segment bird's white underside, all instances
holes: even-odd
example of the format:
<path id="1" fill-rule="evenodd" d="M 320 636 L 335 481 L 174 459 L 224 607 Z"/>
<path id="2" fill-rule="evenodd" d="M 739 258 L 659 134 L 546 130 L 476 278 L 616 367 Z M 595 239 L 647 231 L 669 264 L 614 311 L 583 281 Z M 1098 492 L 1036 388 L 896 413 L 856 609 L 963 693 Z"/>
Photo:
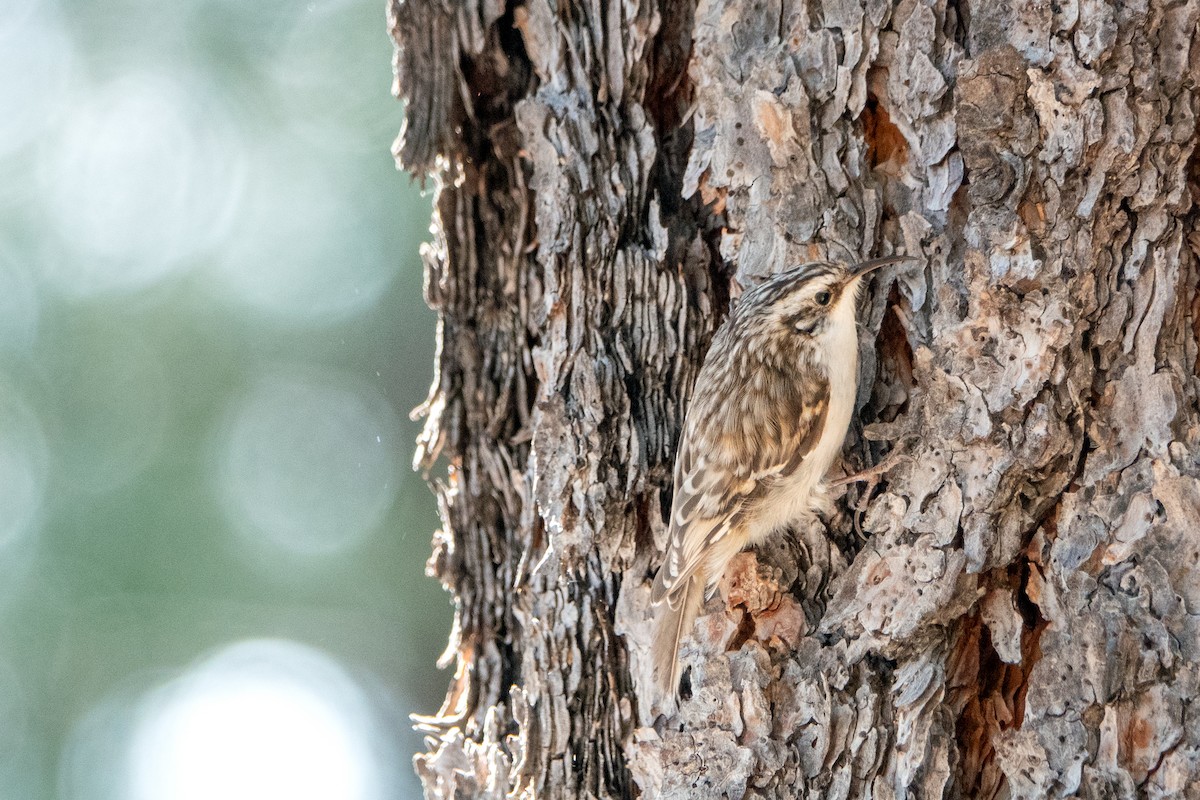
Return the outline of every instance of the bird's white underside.
<path id="1" fill-rule="evenodd" d="M 826 503 L 824 479 L 831 465 L 840 453 L 853 411 L 857 391 L 858 347 L 856 315 L 856 300 L 858 281 L 848 287 L 834 311 L 817 353 L 825 359 L 830 381 L 829 407 L 822 435 L 811 453 L 805 457 L 793 475 L 771 492 L 770 499 L 742 524 L 747 537 L 725 535 L 712 544 L 705 571 L 711 588 L 720 580 L 729 561 L 745 547 L 758 543 L 777 531 L 801 524 L 810 524 L 817 512 L 823 510 Z"/>

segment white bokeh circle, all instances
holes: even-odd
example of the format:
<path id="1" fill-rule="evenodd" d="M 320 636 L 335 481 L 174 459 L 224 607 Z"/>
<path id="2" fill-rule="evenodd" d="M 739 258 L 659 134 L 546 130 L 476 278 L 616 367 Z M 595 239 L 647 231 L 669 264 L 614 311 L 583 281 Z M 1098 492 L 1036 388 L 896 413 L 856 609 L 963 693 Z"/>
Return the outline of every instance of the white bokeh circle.
<path id="1" fill-rule="evenodd" d="M 265 375 L 231 406 L 217 437 L 216 484 L 228 517 L 245 541 L 257 548 L 264 544 L 302 555 L 334 553 L 356 544 L 379 524 L 392 502 L 395 490 L 396 419 L 389 405 L 374 389 L 346 377 L 299 370 Z"/>
<path id="2" fill-rule="evenodd" d="M 286 639 L 252 639 L 234 643 L 206 656 L 177 677 L 155 677 L 151 689 L 137 688 L 149 675 L 130 676 L 79 716 L 72 726 L 59 759 L 57 796 L 63 800 L 389 800 L 397 795 L 397 738 L 386 717 L 377 711 L 379 698 L 323 651 Z M 13 725 L 21 724 L 21 699 L 16 704 L 0 702 L 0 710 L 14 711 Z M 0 688 L 15 688 L 7 684 L 0 661 Z"/>
<path id="3" fill-rule="evenodd" d="M 129 800 L 375 800 L 382 797 L 385 782 L 378 761 L 370 707 L 361 689 L 336 662 L 317 650 L 286 640 L 253 640 L 231 645 L 144 700 L 129 751 Z"/>
<path id="4" fill-rule="evenodd" d="M 65 119 L 60 135 L 42 149 L 43 192 L 50 221 L 58 231 L 58 237 L 43 253 L 46 277 L 63 293 L 75 297 L 118 295 L 145 289 L 189 268 L 191 259 L 223 243 L 238 212 L 245 167 L 242 143 L 218 105 L 204 100 L 202 93 L 186 82 L 154 73 L 130 73 L 80 98 L 78 110 Z"/>

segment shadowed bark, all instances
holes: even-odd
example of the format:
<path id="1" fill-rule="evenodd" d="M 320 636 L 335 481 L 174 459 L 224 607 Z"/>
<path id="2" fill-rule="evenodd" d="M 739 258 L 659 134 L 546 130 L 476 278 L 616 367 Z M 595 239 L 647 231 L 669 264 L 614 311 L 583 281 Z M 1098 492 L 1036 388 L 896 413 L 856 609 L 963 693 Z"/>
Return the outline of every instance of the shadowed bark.
<path id="1" fill-rule="evenodd" d="M 460 797 L 1200 797 L 1200 519 L 1200 291 L 1196 156 L 1199 0 L 958 2 L 694 0 L 499 3 L 408 0 L 389 9 L 406 120 L 396 157 L 412 174 L 436 180 L 435 241 L 426 251 L 426 300 L 439 314 L 439 357 L 417 461 L 432 477 L 444 517 L 429 565 L 458 603 L 447 661 L 458 665 L 441 711 L 422 720 L 430 750 L 415 760 L 429 798 Z M 853 472 L 892 458 L 890 471 L 845 493 L 827 527 L 796 532 L 738 557 L 683 648 L 685 701 L 669 720 L 647 709 L 650 585 L 665 539 L 672 457 L 694 379 L 713 333 L 741 288 L 790 265 L 819 258 L 852 260 L 895 252 L 919 256 L 921 266 L 875 277 L 863 312 L 859 407 L 839 469 Z"/>

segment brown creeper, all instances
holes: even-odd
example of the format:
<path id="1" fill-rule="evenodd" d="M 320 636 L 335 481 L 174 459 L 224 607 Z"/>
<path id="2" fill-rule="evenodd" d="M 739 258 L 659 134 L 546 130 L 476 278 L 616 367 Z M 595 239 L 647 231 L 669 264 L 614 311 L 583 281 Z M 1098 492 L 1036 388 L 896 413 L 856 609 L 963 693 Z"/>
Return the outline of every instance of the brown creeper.
<path id="1" fill-rule="evenodd" d="M 862 277 L 876 268 L 913 259 L 887 258 L 854 265 L 822 262 L 807 264 L 774 276 L 742 295 L 740 302 L 715 335 L 696 383 L 677 454 L 667 553 L 653 585 L 652 600 L 659 607 L 652 658 L 659 690 L 672 698 L 680 677 L 678 650 L 681 638 L 690 631 L 706 591 L 711 591 L 735 554 L 778 530 L 797 524 L 809 524 L 826 505 L 824 476 L 841 449 L 856 399 L 858 354 L 856 300 Z"/>

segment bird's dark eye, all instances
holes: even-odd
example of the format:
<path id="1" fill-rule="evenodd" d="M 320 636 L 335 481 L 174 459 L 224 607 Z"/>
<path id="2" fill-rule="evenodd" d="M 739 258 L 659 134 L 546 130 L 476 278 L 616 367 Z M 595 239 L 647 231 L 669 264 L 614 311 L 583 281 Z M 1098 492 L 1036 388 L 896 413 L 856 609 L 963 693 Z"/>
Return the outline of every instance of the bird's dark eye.
<path id="1" fill-rule="evenodd" d="M 827 290 L 822 290 L 816 294 L 814 298 L 818 305 L 823 306 L 827 306 L 831 300 L 831 293 Z"/>

